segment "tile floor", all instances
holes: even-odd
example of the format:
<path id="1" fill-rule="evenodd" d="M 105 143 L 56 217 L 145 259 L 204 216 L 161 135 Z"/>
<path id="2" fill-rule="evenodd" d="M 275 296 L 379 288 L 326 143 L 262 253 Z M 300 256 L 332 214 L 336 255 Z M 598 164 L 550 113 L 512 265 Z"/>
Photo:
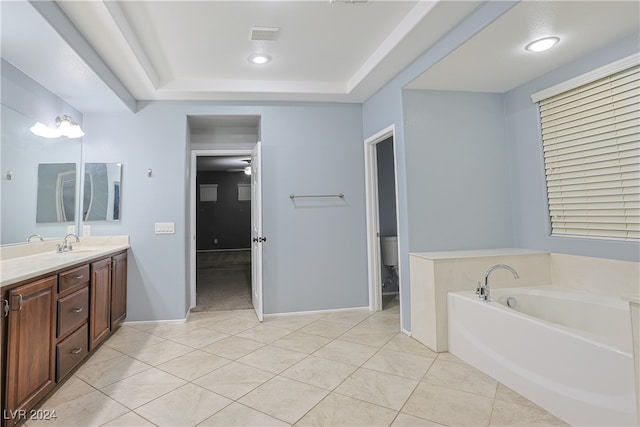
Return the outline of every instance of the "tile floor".
<path id="1" fill-rule="evenodd" d="M 76 426 L 354 426 L 484 426 L 567 425 L 550 414 L 449 353 L 434 353 L 416 341 L 399 332 L 399 306 L 393 304 L 382 312 L 354 311 L 268 318 L 261 325 L 251 310 L 193 313 L 187 323 L 125 324 L 53 395 L 40 408 L 56 412 L 56 421 L 28 422 L 29 426 L 47 425 Z"/>

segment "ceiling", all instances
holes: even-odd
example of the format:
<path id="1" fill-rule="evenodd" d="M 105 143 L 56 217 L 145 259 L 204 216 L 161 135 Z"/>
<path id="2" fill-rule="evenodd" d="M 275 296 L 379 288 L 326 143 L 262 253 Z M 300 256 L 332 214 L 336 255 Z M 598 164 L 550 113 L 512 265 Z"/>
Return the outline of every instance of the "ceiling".
<path id="1" fill-rule="evenodd" d="M 197 172 L 203 172 L 240 172 L 244 173 L 245 168 L 250 166 L 250 155 L 244 156 L 197 156 Z"/>
<path id="2" fill-rule="evenodd" d="M 436 64 L 411 83 L 407 88 L 503 93 L 552 70 L 608 45 L 624 37 L 640 32 L 640 2 L 636 1 L 522 1 L 440 62 Z M 530 42 L 548 36 L 557 36 L 561 41 L 548 52 L 536 53 L 527 51 L 523 48 Z"/>
<path id="3" fill-rule="evenodd" d="M 107 111 L 126 109 L 121 96 L 116 96 L 113 82 L 105 82 L 105 69 L 136 100 L 181 100 L 318 101 L 363 102 L 483 3 L 478 1 L 426 1 L 376 0 L 347 2 L 334 0 L 260 1 L 96 1 L 57 1 L 64 19 L 57 19 L 57 32 L 27 1 L 2 1 L 2 57 L 82 112 Z M 409 84 L 408 88 L 504 92 L 623 37 L 640 31 L 640 1 L 522 1 Z M 561 42 L 550 52 L 534 54 L 524 51 L 523 46 L 533 39 L 550 34 L 560 36 Z M 274 41 L 251 41 L 252 27 L 278 28 Z M 273 60 L 263 67 L 248 63 L 248 56 L 256 52 L 267 52 Z M 60 36 L 60 22 L 73 30 Z"/>

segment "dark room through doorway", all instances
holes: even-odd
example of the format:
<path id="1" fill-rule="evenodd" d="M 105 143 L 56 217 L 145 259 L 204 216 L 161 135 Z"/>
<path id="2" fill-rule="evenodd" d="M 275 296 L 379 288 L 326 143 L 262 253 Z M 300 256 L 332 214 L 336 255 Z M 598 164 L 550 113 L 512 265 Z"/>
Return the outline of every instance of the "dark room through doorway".
<path id="1" fill-rule="evenodd" d="M 251 297 L 251 279 L 252 275 L 251 254 L 251 196 L 250 156 L 197 156 L 196 195 L 196 304 L 191 312 L 249 309 L 253 308 Z"/>

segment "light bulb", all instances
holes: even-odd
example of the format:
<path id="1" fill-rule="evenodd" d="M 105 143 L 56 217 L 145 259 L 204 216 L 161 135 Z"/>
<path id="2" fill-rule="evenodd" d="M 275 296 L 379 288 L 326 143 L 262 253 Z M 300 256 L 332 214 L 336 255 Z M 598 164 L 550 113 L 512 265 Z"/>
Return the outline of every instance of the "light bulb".
<path id="1" fill-rule="evenodd" d="M 271 59 L 268 55 L 260 53 L 256 53 L 249 56 L 248 60 L 252 63 L 258 65 L 262 65 L 267 63 L 271 61 Z"/>
<path id="2" fill-rule="evenodd" d="M 559 37 L 547 37 L 532 42 L 527 45 L 524 49 L 534 52 L 540 52 L 545 51 L 549 49 L 559 42 Z"/>

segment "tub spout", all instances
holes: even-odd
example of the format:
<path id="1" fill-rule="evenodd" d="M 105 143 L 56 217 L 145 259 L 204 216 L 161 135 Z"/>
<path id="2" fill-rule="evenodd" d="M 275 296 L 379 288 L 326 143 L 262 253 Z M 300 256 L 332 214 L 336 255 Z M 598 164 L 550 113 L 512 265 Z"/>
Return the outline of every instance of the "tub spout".
<path id="1" fill-rule="evenodd" d="M 491 267 L 486 271 L 485 275 L 484 286 L 478 281 L 476 292 L 479 300 L 484 301 L 490 301 L 490 294 L 489 277 L 492 272 L 497 269 L 505 269 L 511 272 L 516 280 L 519 276 L 516 270 L 509 266 L 504 264 L 498 264 Z"/>

